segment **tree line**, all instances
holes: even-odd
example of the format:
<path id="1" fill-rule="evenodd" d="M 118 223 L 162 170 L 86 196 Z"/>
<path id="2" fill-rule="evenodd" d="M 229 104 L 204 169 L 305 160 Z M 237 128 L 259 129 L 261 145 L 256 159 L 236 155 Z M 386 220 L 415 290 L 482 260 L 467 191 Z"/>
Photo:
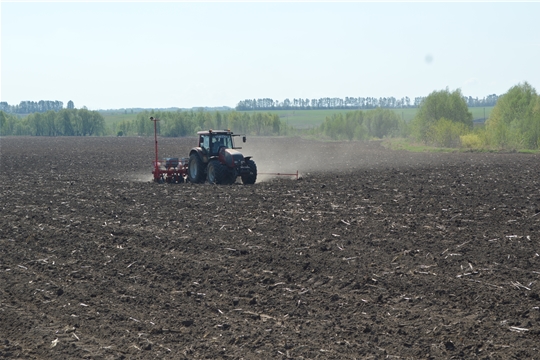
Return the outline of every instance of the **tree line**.
<path id="1" fill-rule="evenodd" d="M 63 109 L 63 102 L 59 101 L 49 101 L 41 100 L 37 102 L 35 101 L 21 101 L 19 105 L 10 105 L 6 102 L 0 102 L 0 111 L 12 114 L 20 114 L 43 113 L 49 111 L 59 111 Z"/>
<path id="2" fill-rule="evenodd" d="M 90 111 L 85 108 L 81 109 L 62 109 L 59 111 L 50 110 L 44 113 L 39 112 L 33 113 L 23 118 L 17 116 L 0 110 L 0 135 L 5 136 L 14 135 L 19 136 L 23 135 L 38 136 L 97 136 L 106 134 L 105 121 L 102 115 L 96 111 Z"/>
<path id="3" fill-rule="evenodd" d="M 191 136 L 196 135 L 197 131 L 212 129 L 229 129 L 235 132 L 259 136 L 278 135 L 288 135 L 294 130 L 290 127 L 275 114 L 267 113 L 241 113 L 236 111 L 226 112 L 210 112 L 201 110 L 195 111 L 178 111 L 174 112 L 164 111 L 145 111 L 138 113 L 135 119 L 131 120 L 123 120 L 115 125 L 115 131 L 118 136 L 134 135 L 143 136 L 149 136 L 154 134 L 154 123 L 148 119 L 151 117 L 158 118 L 157 127 L 158 132 L 161 136 L 174 137 Z"/>
<path id="4" fill-rule="evenodd" d="M 464 97 L 459 89 L 452 91 L 447 89 L 433 92 L 423 99 L 413 120 L 408 123 L 399 118 L 393 110 L 380 107 L 369 111 L 357 110 L 327 116 L 323 124 L 308 131 L 311 136 L 336 140 L 361 140 L 397 137 L 406 138 L 413 142 L 438 147 L 478 149 L 490 149 L 519 150 L 523 149 L 540 150 L 540 96 L 532 86 L 526 82 L 512 87 L 508 92 L 496 98 L 492 96 L 489 101 L 495 101 L 494 108 L 484 125 L 474 126 L 472 114 L 469 110 L 471 99 Z"/>
<path id="5" fill-rule="evenodd" d="M 138 113 L 134 119 L 121 121 L 107 127 L 103 116 L 98 111 L 91 111 L 84 109 L 63 109 L 57 112 L 51 111 L 44 113 L 34 113 L 22 118 L 16 115 L 0 111 L 0 136 L 101 136 L 105 135 L 128 136 L 150 136 L 154 134 L 154 126 L 150 116 L 161 119 L 157 124 L 158 135 L 170 137 L 193 136 L 199 131 L 207 129 L 230 129 L 234 132 L 260 136 L 277 135 L 290 135 L 294 129 L 280 119 L 277 114 L 265 113 L 241 113 L 236 111 L 224 112 L 217 111 L 209 112 L 201 109 L 197 111 L 150 111 L 146 110 Z"/>
<path id="6" fill-rule="evenodd" d="M 326 117 L 325 121 L 317 128 L 310 130 L 311 135 L 326 137 L 335 140 L 368 140 L 373 138 L 400 137 L 406 134 L 407 124 L 392 110 L 386 109 L 380 108 L 366 111 L 360 110 L 351 111 L 343 114 L 339 113 Z"/>
<path id="7" fill-rule="evenodd" d="M 230 129 L 236 132 L 254 135 L 279 135 L 304 134 L 337 140 L 363 140 L 375 138 L 401 137 L 432 146 L 478 149 L 540 149 L 540 96 L 532 86 L 526 82 L 512 87 L 503 95 L 488 98 L 496 104 L 484 125 L 474 127 L 470 106 L 472 100 L 462 95 L 459 89 L 452 92 L 448 90 L 435 91 L 422 99 L 414 119 L 407 124 L 391 109 L 380 107 L 368 110 L 353 110 L 328 116 L 319 127 L 302 132 L 294 129 L 281 120 L 277 114 L 268 112 L 244 112 L 234 111 L 226 112 L 192 111 L 145 111 L 138 113 L 135 119 L 122 121 L 107 128 L 103 117 L 99 112 L 82 109 L 65 109 L 31 114 L 23 118 L 0 110 L 0 135 L 69 136 L 130 135 L 149 136 L 154 134 L 153 122 L 149 120 L 150 116 L 159 117 L 158 130 L 160 135 L 174 137 L 195 135 L 197 131 L 205 129 Z"/>
<path id="8" fill-rule="evenodd" d="M 327 98 L 311 99 L 294 98 L 292 101 L 288 98 L 283 101 L 275 100 L 270 98 L 256 99 L 247 99 L 239 102 L 235 108 L 238 111 L 284 110 L 337 109 L 374 109 L 379 107 L 384 108 L 412 108 L 419 107 L 426 97 L 415 97 L 413 101 L 408 97 L 404 97 L 397 99 L 394 97 L 382 97 L 378 98 L 370 97 L 359 97 L 333 98 L 325 97 Z M 469 107 L 490 107 L 495 105 L 498 99 L 497 95 L 493 94 L 481 99 L 470 97 L 462 97 Z"/>

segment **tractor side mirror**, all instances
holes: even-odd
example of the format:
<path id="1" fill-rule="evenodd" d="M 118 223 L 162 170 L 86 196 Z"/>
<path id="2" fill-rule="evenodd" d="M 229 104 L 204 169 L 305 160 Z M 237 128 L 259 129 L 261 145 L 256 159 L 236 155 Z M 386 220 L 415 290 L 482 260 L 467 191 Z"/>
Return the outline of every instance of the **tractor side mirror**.
<path id="1" fill-rule="evenodd" d="M 245 144 L 246 140 L 246 136 L 243 136 L 243 141 Z"/>

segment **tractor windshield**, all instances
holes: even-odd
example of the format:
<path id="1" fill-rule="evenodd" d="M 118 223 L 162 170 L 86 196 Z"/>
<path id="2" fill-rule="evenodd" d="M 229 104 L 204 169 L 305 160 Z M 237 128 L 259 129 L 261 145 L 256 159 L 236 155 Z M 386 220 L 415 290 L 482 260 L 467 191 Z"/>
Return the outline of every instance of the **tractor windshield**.
<path id="1" fill-rule="evenodd" d="M 212 136 L 212 153 L 216 153 L 220 150 L 218 149 L 223 146 L 227 148 L 233 148 L 232 137 L 228 134 L 216 134 Z"/>

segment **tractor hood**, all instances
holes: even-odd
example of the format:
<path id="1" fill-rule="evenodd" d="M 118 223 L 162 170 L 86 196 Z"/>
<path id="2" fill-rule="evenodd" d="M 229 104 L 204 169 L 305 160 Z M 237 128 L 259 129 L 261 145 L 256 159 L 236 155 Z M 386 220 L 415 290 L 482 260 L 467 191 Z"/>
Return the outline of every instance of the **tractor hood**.
<path id="1" fill-rule="evenodd" d="M 223 147 L 222 147 L 219 152 L 219 158 L 220 162 L 225 164 L 226 166 L 231 167 L 239 167 L 242 163 L 244 161 L 244 157 L 242 153 L 236 150 Z"/>

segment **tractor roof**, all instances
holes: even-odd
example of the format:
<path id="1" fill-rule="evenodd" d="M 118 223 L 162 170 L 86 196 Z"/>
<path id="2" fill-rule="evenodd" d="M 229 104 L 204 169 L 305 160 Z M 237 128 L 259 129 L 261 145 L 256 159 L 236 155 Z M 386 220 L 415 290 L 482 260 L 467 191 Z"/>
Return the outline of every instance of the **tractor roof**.
<path id="1" fill-rule="evenodd" d="M 233 132 L 229 130 L 210 130 L 212 129 L 205 131 L 201 131 L 197 132 L 197 135 L 207 135 L 211 133 L 214 134 L 220 134 L 233 135 Z"/>

